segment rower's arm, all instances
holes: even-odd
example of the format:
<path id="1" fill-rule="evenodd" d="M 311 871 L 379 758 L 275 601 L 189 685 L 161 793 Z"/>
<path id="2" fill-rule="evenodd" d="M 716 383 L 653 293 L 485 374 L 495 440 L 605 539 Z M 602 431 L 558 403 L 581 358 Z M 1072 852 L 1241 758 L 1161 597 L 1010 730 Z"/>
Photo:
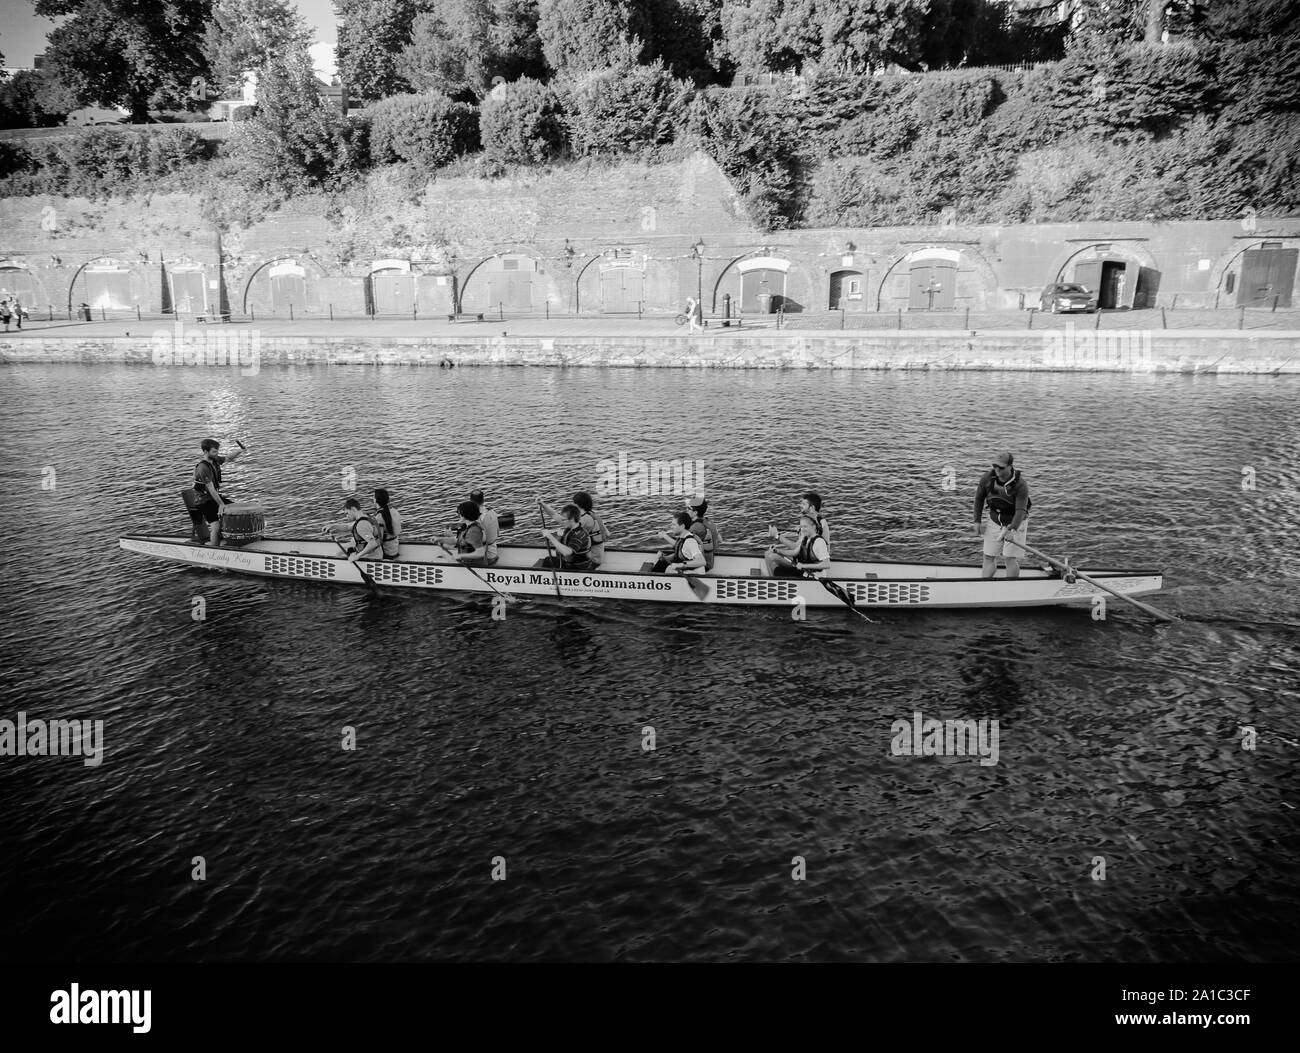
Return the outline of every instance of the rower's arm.
<path id="1" fill-rule="evenodd" d="M 539 499 L 538 503 L 545 514 L 557 519 L 561 518 L 555 508 L 543 501 Z"/>
<path id="2" fill-rule="evenodd" d="M 981 478 L 980 483 L 977 488 L 974 504 L 974 520 L 977 525 L 982 522 L 984 508 L 988 490 L 988 485 L 985 478 Z"/>
<path id="3" fill-rule="evenodd" d="M 456 554 L 456 558 L 463 561 L 466 560 L 486 558 L 486 544 L 467 552 L 461 552 Z"/>
<path id="4" fill-rule="evenodd" d="M 366 543 L 361 549 L 357 557 L 358 559 L 371 558 L 372 554 L 379 552 L 382 546 L 377 532 L 372 529 L 371 535 Z"/>
<path id="5" fill-rule="evenodd" d="M 574 550 L 569 546 L 560 541 L 555 532 L 548 529 L 541 531 L 550 539 L 552 544 L 559 553 L 563 556 L 572 556 Z"/>
<path id="6" fill-rule="evenodd" d="M 1007 529 L 1014 531 L 1020 528 L 1027 514 L 1029 497 L 1028 486 L 1022 475 L 1018 480 L 1016 488 L 1015 512 L 1012 521 Z"/>

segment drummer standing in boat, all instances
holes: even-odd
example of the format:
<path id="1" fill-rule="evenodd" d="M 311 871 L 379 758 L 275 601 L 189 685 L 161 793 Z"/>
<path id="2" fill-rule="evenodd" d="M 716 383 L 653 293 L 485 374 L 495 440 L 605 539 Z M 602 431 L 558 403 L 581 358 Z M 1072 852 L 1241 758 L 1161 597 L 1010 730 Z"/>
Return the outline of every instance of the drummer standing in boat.
<path id="1" fill-rule="evenodd" d="M 1027 540 L 1027 516 L 1032 506 L 1028 485 L 1021 472 L 1015 469 L 1013 454 L 1007 450 L 994 456 L 992 467 L 980 479 L 975 497 L 974 518 L 976 533 L 983 538 L 982 578 L 988 579 L 994 576 L 999 555 L 1005 560 L 1007 580 L 1019 578 L 1019 560 L 1024 554 L 1022 546 Z M 986 506 L 989 513 L 987 521 L 982 516 Z"/>
<path id="2" fill-rule="evenodd" d="M 201 442 L 203 457 L 195 466 L 194 477 L 194 488 L 202 500 L 196 509 L 208 527 L 208 546 L 219 547 L 221 535 L 221 517 L 230 503 L 221 492 L 223 465 L 233 461 L 247 451 L 244 447 L 228 455 L 219 455 L 220 443 L 216 440 L 208 438 Z"/>

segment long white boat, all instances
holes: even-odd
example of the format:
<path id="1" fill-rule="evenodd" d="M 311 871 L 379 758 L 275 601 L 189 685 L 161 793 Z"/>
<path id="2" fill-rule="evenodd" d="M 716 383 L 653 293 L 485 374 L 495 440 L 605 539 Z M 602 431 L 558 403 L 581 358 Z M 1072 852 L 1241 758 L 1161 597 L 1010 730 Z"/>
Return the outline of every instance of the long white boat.
<path id="1" fill-rule="evenodd" d="M 844 606 L 839 592 L 863 608 L 979 608 L 1045 606 L 1090 606 L 1101 591 L 1083 578 L 1023 565 L 1018 579 L 982 579 L 978 565 L 834 560 L 822 579 L 766 577 L 761 556 L 720 552 L 711 571 L 687 575 L 653 573 L 654 551 L 607 549 L 599 571 L 554 571 L 540 565 L 548 551 L 543 547 L 502 544 L 498 564 L 490 568 L 467 568 L 434 543 L 402 543 L 400 559 L 349 562 L 337 544 L 323 540 L 265 538 L 235 547 L 204 548 L 184 538 L 134 534 L 120 537 L 121 549 L 197 567 L 282 579 L 319 581 L 350 585 L 532 596 L 641 600 L 670 603 L 788 607 L 799 597 L 810 607 Z M 1164 583 L 1160 570 L 1083 569 L 1079 572 L 1128 597 L 1158 592 Z"/>

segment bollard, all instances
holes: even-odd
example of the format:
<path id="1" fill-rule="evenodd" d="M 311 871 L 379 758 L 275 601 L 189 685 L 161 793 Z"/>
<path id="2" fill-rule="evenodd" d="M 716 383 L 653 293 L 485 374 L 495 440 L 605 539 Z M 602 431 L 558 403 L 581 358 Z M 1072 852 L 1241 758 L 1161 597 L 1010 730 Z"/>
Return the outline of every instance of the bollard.
<path id="1" fill-rule="evenodd" d="M 289 305 L 289 311 L 291 323 L 294 319 L 294 313 L 293 304 L 291 301 Z"/>
<path id="2" fill-rule="evenodd" d="M 101 305 L 101 321 L 106 321 L 106 308 Z"/>
<path id="3" fill-rule="evenodd" d="M 642 320 L 643 316 L 643 302 L 638 299 L 638 320 Z"/>
<path id="4" fill-rule="evenodd" d="M 546 307 L 545 316 L 548 321 L 549 319 L 549 297 L 546 302 Z"/>
<path id="5" fill-rule="evenodd" d="M 503 303 L 499 302 L 498 306 L 499 312 L 499 320 L 504 322 Z"/>
<path id="6" fill-rule="evenodd" d="M 899 307 L 897 313 L 897 327 L 900 332 L 903 328 L 902 319 L 903 312 L 901 307 Z"/>
<path id="7" fill-rule="evenodd" d="M 845 311 L 842 305 L 840 310 L 841 318 L 841 323 L 840 328 L 842 331 L 845 327 Z"/>
<path id="8" fill-rule="evenodd" d="M 1101 308 L 1098 308 L 1095 315 L 1095 320 L 1094 329 L 1099 331 L 1102 315 Z"/>
<path id="9" fill-rule="evenodd" d="M 329 305 L 329 316 L 331 323 L 334 319 L 332 301 Z"/>
<path id="10" fill-rule="evenodd" d="M 1278 306 L 1279 300 L 1279 294 L 1275 294 L 1273 300 L 1272 309 L 1272 313 L 1275 313 Z"/>
<path id="11" fill-rule="evenodd" d="M 964 325 L 963 326 L 964 329 L 969 330 L 969 324 L 970 308 L 968 305 L 965 309 Z"/>
<path id="12" fill-rule="evenodd" d="M 1028 324 L 1027 328 L 1031 330 L 1033 329 L 1034 316 L 1037 309 L 1031 306 L 1029 309 Z"/>
<path id="13" fill-rule="evenodd" d="M 141 321 L 141 313 L 140 308 L 138 302 L 136 305 L 137 321 Z M 1276 307 L 1276 302 L 1275 305 Z"/>
<path id="14" fill-rule="evenodd" d="M 1239 318 L 1238 319 L 1238 330 L 1244 329 L 1244 323 L 1245 305 L 1238 307 Z"/>
<path id="15" fill-rule="evenodd" d="M 49 321 L 52 322 L 53 320 L 53 310 L 52 305 L 47 305 L 49 310 Z"/>
<path id="16" fill-rule="evenodd" d="M 418 321 L 417 306 L 415 303 L 413 303 L 412 312 L 413 321 Z"/>
<path id="17" fill-rule="evenodd" d="M 784 313 L 783 309 L 779 309 L 777 313 L 777 323 L 776 327 L 779 331 L 782 327 Z"/>
<path id="18" fill-rule="evenodd" d="M 1162 306 L 1161 310 L 1162 320 L 1162 329 L 1168 329 L 1167 325 L 1166 310 Z"/>

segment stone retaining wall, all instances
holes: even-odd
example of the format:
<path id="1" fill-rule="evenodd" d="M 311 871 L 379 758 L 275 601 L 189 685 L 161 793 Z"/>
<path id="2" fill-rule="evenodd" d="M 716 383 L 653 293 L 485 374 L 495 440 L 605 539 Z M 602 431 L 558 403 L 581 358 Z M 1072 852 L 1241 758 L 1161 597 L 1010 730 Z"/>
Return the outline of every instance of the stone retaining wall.
<path id="1" fill-rule="evenodd" d="M 154 366 L 236 368 L 248 373 L 275 366 L 306 364 L 465 366 L 661 367 L 802 369 L 1007 370 L 1283 374 L 1300 374 L 1300 332 L 1168 331 L 972 333 L 924 331 L 839 334 L 772 332 L 699 336 L 647 336 L 355 337 L 262 336 L 256 330 L 218 327 L 190 330 L 179 341 L 169 333 L 154 337 L 27 337 L 11 341 L 0 338 L 0 363 L 122 363 Z"/>

